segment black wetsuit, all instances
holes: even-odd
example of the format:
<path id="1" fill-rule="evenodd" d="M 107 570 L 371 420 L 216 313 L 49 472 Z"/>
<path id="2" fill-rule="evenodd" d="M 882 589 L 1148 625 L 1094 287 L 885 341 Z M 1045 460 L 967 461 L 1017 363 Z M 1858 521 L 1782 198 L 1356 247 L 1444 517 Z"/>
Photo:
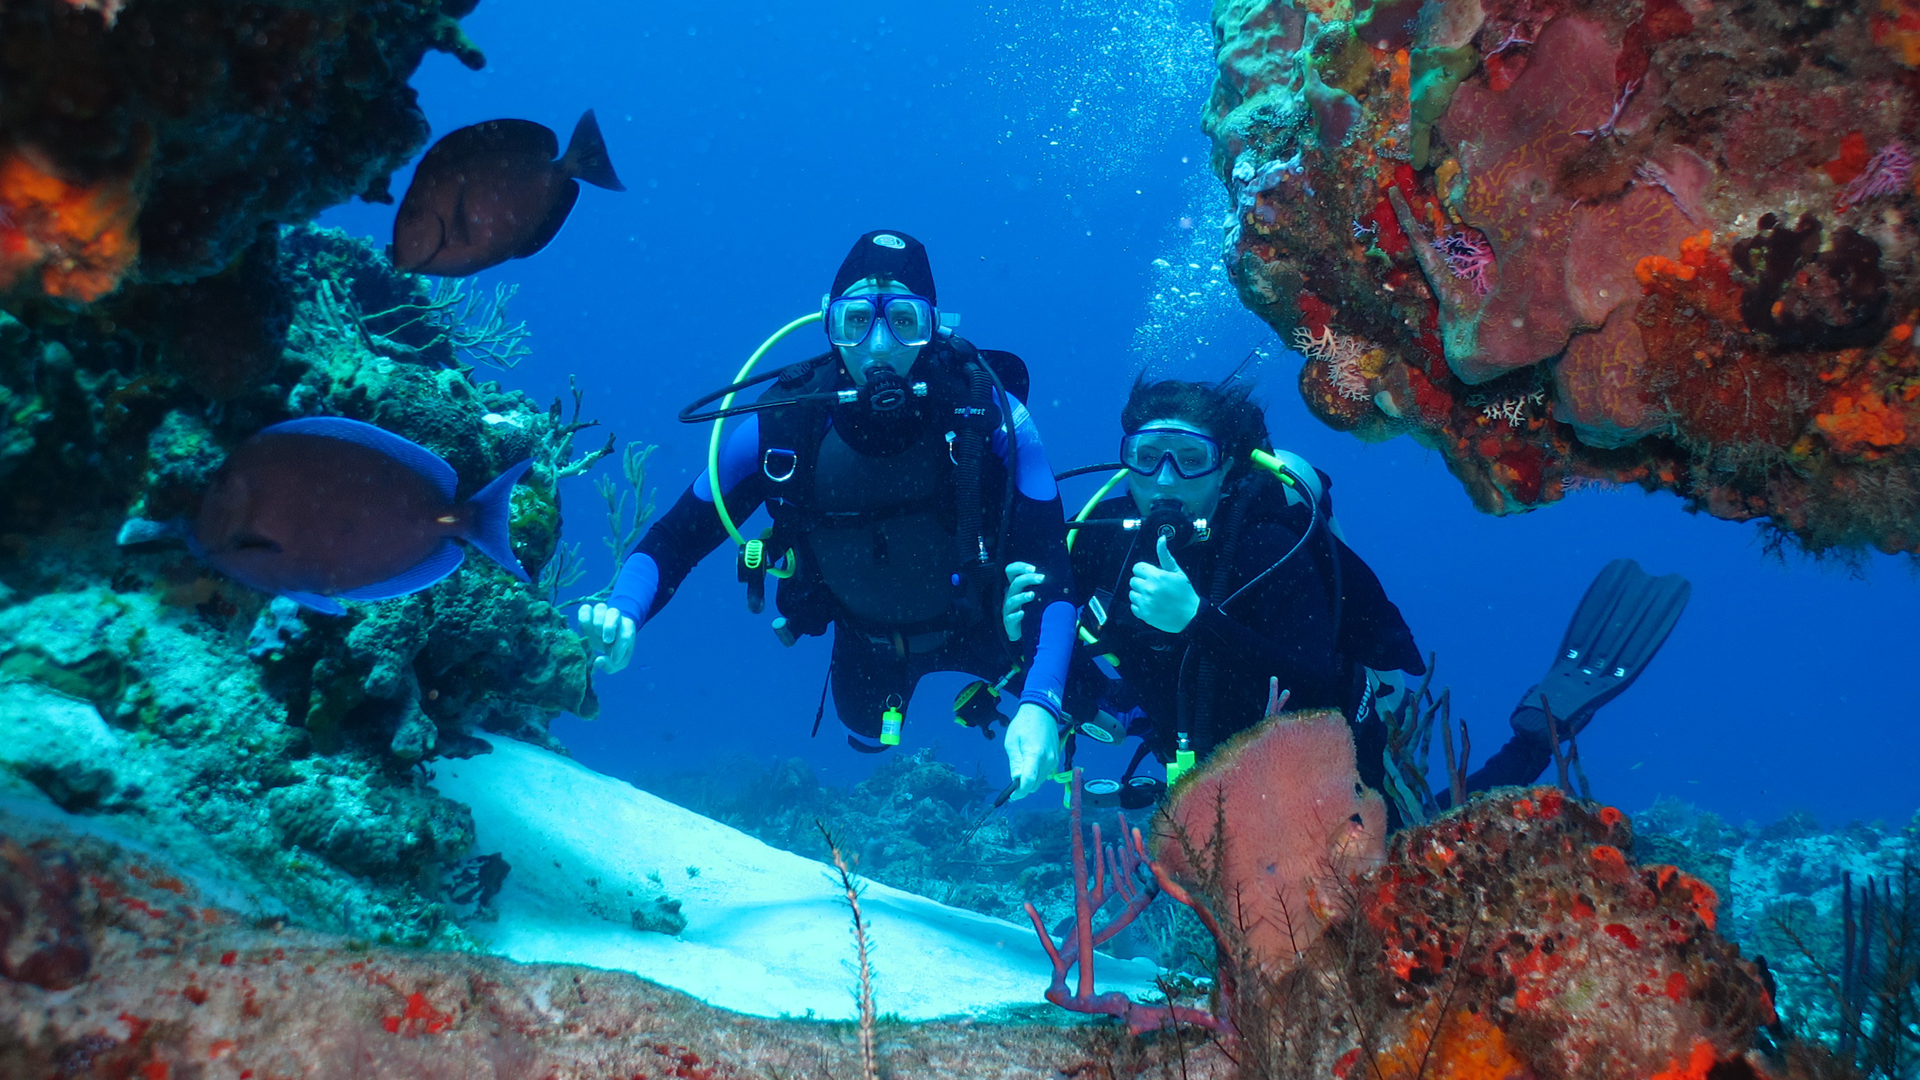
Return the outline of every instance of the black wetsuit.
<path id="1" fill-rule="evenodd" d="M 721 487 L 735 522 L 766 505 L 776 522 L 769 556 L 793 549 L 800 571 L 777 585 L 777 606 L 794 634 L 834 633 L 831 685 L 836 708 L 844 725 L 869 739 L 880 734 L 883 709 L 906 703 L 922 675 L 951 669 L 998 681 L 1018 659 L 1025 665 L 1018 698 L 1059 715 L 1073 625 L 1059 496 L 1038 433 L 1019 397 L 1009 396 L 1012 423 L 1002 426 L 998 393 L 977 422 L 991 427 L 980 463 L 981 519 L 993 562 L 977 571 L 971 588 L 955 577 L 959 462 L 954 443 L 957 410 L 965 405 L 967 365 L 981 355 L 957 337 L 927 346 L 909 376 L 929 383 L 929 395 L 881 417 L 860 406 L 789 406 L 751 416 L 734 431 L 720 456 Z M 704 473 L 652 527 L 627 561 L 610 602 L 641 624 L 662 609 L 698 560 L 728 538 L 712 507 L 710 481 Z M 1019 646 L 1006 642 L 998 616 L 1006 560 L 1027 561 L 1049 569 L 1037 631 Z M 822 357 L 791 369 L 806 381 L 776 386 L 768 398 L 852 387 L 839 361 Z"/>
<path id="2" fill-rule="evenodd" d="M 1290 503 L 1286 486 L 1263 472 L 1232 481 L 1215 513 L 1209 536 L 1173 553 L 1201 598 L 1200 612 L 1180 634 L 1167 634 L 1136 619 L 1126 599 L 1134 563 L 1156 561 L 1154 541 L 1143 533 L 1105 527 L 1081 530 L 1073 551 L 1074 574 L 1082 600 L 1097 595 L 1109 615 L 1095 647 L 1082 647 L 1070 682 L 1069 711 L 1088 708 L 1098 696 L 1125 707 L 1129 693 L 1146 714 L 1148 745 L 1164 760 L 1172 757 L 1178 731 L 1188 732 L 1191 748 L 1201 754 L 1263 718 L 1271 677 L 1291 693 L 1290 708 L 1336 707 L 1353 718 L 1368 700 L 1364 668 L 1425 670 L 1410 631 L 1367 564 L 1327 528 L 1307 533 L 1313 514 L 1304 498 Z M 1130 495 L 1104 501 L 1090 516 L 1107 519 L 1138 516 Z M 1115 687 L 1096 668 L 1094 656 L 1113 654 L 1123 686 Z M 1323 517 L 1331 518 L 1331 499 L 1323 494 Z M 1257 578 L 1292 550 L 1279 569 Z M 1318 474 L 1323 492 L 1331 480 Z"/>
<path id="3" fill-rule="evenodd" d="M 1135 563 L 1157 563 L 1154 544 L 1141 530 L 1082 529 L 1071 553 L 1078 601 L 1098 597 L 1109 615 L 1096 644 L 1077 648 L 1068 691 L 1068 712 L 1077 717 L 1103 703 L 1115 715 L 1132 713 L 1129 727 L 1161 761 L 1171 760 L 1182 730 L 1199 756 L 1265 717 L 1270 677 L 1290 692 L 1289 709 L 1339 708 L 1353 724 L 1361 782 L 1383 791 L 1386 730 L 1369 692 L 1366 669 L 1424 674 L 1425 666 L 1409 628 L 1366 562 L 1326 526 L 1300 542 L 1313 520 L 1308 503 L 1268 475 L 1257 472 L 1230 484 L 1212 520 L 1212 535 L 1173 553 L 1202 599 L 1198 614 L 1179 635 L 1159 631 L 1135 618 L 1126 599 Z M 1547 740 L 1520 731 L 1468 777 L 1468 791 L 1533 782 L 1552 758 Z M 1101 503 L 1089 517 L 1107 519 L 1139 516 L 1131 495 Z M 1322 494 L 1322 524 L 1332 521 L 1331 479 L 1314 469 Z M 1117 681 L 1103 672 L 1102 655 L 1115 656 Z M 1292 550 L 1280 568 L 1234 596 Z M 1222 576 L 1219 559 L 1230 550 L 1230 560 Z M 1438 794 L 1443 806 L 1449 801 L 1443 783 Z"/>

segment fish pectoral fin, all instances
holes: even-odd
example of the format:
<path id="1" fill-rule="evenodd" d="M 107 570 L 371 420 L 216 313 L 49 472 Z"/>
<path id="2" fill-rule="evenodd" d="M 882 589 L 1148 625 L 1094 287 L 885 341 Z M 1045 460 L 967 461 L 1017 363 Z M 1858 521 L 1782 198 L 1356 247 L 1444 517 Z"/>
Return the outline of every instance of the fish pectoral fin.
<path id="1" fill-rule="evenodd" d="M 347 612 L 340 604 L 330 597 L 313 593 L 286 591 L 280 594 L 306 608 L 328 615 L 343 615 Z"/>
<path id="2" fill-rule="evenodd" d="M 340 597 L 360 601 L 376 601 L 408 595 L 426 588 L 450 575 L 463 563 L 464 553 L 458 544 L 448 538 L 417 564 L 386 580 L 340 592 Z"/>

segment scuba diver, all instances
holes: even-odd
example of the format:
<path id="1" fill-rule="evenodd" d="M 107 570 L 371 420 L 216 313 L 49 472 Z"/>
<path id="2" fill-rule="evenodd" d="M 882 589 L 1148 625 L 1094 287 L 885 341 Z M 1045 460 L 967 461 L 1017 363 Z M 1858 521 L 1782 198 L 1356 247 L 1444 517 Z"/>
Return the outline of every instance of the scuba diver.
<path id="1" fill-rule="evenodd" d="M 1021 399 L 1027 391 L 1025 365 L 1013 354 L 979 349 L 953 333 L 956 317 L 941 315 L 925 247 L 899 230 L 877 230 L 858 239 L 836 273 L 820 316 L 795 321 L 781 333 L 820 318 L 831 348 L 819 356 L 750 379 L 753 358 L 737 382 L 682 409 L 681 420 L 717 424 L 708 469 L 652 527 L 625 561 L 608 601 L 579 609 L 580 630 L 596 653 L 595 670 L 618 671 L 631 660 L 635 631 L 666 604 L 695 564 L 731 535 L 741 546 L 739 569 L 753 611 L 761 610 L 765 575 L 777 578 L 775 633 L 786 643 L 834 629 L 828 681 L 851 747 L 877 753 L 898 742 L 907 702 L 924 674 L 952 669 L 999 682 L 1020 703 L 1004 735 L 1015 798 L 1032 792 L 1057 769 L 1064 685 L 1072 647 L 1074 616 L 1059 494 L 1037 430 Z M 1042 567 L 1046 581 L 1027 591 L 1042 613 L 1030 651 L 1012 647 L 995 618 L 1004 560 Z M 764 504 L 775 522 L 767 535 L 746 541 L 734 525 Z M 774 384 L 754 403 L 732 407 L 734 393 L 767 380 Z M 719 449 L 719 419 L 747 414 Z"/>
<path id="2" fill-rule="evenodd" d="M 1340 708 L 1353 725 L 1362 782 L 1383 791 L 1386 727 L 1379 713 L 1406 692 L 1405 677 L 1426 672 L 1411 632 L 1368 565 L 1348 546 L 1333 515 L 1330 478 L 1290 452 L 1272 450 L 1263 413 L 1237 372 L 1219 384 L 1137 379 L 1122 414 L 1121 470 L 1069 526 L 1082 629 L 1066 700 L 1076 734 L 1112 744 L 1131 734 L 1142 740 L 1120 781 L 1089 781 L 1088 791 L 1132 809 L 1155 803 L 1165 785 L 1137 771 L 1148 752 L 1167 764 L 1169 783 L 1228 738 L 1264 718 L 1271 677 L 1290 692 L 1291 708 Z M 1467 778 L 1469 791 L 1532 782 L 1553 758 L 1541 696 L 1545 693 L 1563 741 L 1580 732 L 1598 707 L 1625 689 L 1660 647 L 1687 601 L 1688 584 L 1677 575 L 1652 579 L 1628 559 L 1605 569 L 1577 611 L 1553 668 L 1512 713 L 1513 738 Z M 1002 617 L 1008 637 L 1015 637 L 1048 572 L 1010 563 Z M 1123 477 L 1128 492 L 1099 501 Z"/>

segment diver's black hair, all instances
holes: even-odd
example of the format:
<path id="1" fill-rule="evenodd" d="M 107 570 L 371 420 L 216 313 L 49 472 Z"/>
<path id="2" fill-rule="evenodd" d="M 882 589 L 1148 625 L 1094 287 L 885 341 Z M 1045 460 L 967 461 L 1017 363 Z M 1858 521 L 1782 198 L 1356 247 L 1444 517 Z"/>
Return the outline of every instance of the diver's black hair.
<path id="1" fill-rule="evenodd" d="M 1130 434 L 1153 420 L 1174 419 L 1194 425 L 1219 441 L 1229 461 L 1228 480 L 1244 475 L 1250 466 L 1249 455 L 1253 449 L 1272 450 L 1263 408 L 1252 399 L 1255 385 L 1236 371 L 1216 384 L 1175 380 L 1149 380 L 1144 372 L 1137 375 L 1121 415 L 1123 431 Z"/>

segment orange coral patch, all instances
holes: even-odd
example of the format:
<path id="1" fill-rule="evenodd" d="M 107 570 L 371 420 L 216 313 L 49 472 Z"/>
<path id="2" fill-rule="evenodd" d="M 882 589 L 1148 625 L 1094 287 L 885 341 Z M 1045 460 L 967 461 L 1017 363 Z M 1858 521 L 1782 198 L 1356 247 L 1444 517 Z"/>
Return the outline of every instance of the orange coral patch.
<path id="1" fill-rule="evenodd" d="M 1705 1080 L 1717 1057 L 1710 1043 L 1703 1039 L 1696 1042 L 1690 1052 L 1688 1061 L 1683 1065 L 1675 1061 L 1668 1069 L 1655 1074 L 1652 1080 Z"/>
<path id="2" fill-rule="evenodd" d="M 1904 415 L 1888 406 L 1876 390 L 1864 390 L 1854 393 L 1836 393 L 1827 410 L 1815 416 L 1815 423 L 1837 451 L 1854 453 L 1897 445 L 1905 441 Z"/>
<path id="3" fill-rule="evenodd" d="M 1379 1074 L 1387 1080 L 1410 1080 L 1415 1077 L 1426 1077 L 1432 1080 L 1502 1080 L 1527 1071 L 1525 1064 L 1508 1048 L 1503 1031 L 1483 1014 L 1462 1010 L 1433 1024 L 1423 1024 L 1416 1027 L 1429 1029 L 1380 1054 L 1377 1063 Z M 1438 1026 L 1438 1032 L 1429 1032 L 1431 1026 Z"/>
<path id="4" fill-rule="evenodd" d="M 41 290 L 51 296 L 89 303 L 112 291 L 137 258 L 139 244 L 133 227 L 141 206 L 130 178 L 110 178 L 91 185 L 70 182 L 45 170 L 26 155 L 14 151 L 0 162 L 0 289 L 11 289 L 37 270 Z"/>

